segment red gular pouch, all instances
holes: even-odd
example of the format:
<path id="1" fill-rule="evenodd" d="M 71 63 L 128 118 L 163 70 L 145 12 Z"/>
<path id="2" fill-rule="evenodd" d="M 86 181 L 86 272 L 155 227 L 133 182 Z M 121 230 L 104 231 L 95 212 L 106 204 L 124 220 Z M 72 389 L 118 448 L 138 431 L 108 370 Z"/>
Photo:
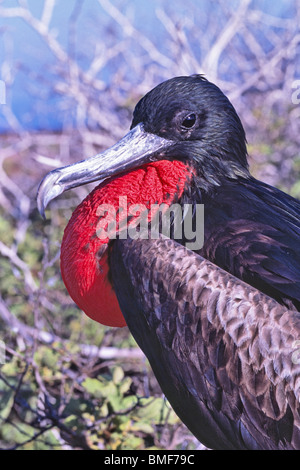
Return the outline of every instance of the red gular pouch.
<path id="1" fill-rule="evenodd" d="M 109 245 L 119 235 L 121 239 L 129 235 L 126 229 L 135 228 L 142 208 L 149 209 L 148 223 L 152 217 L 151 205 L 164 204 L 170 205 L 181 197 L 186 184 L 190 182 L 192 171 L 186 164 L 176 160 L 171 161 L 164 160 L 148 164 L 136 170 L 102 183 L 91 192 L 75 210 L 65 230 L 61 248 L 61 269 L 62 277 L 69 294 L 76 304 L 92 319 L 104 325 L 119 327 L 127 326 L 122 314 L 112 285 L 109 279 Z"/>

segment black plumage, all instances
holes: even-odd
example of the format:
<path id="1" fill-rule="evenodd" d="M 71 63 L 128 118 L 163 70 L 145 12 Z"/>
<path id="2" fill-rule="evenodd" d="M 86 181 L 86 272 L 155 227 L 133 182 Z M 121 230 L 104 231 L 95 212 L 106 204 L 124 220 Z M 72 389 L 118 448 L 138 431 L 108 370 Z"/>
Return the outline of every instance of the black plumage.
<path id="1" fill-rule="evenodd" d="M 132 127 L 142 121 L 147 131 L 176 141 L 176 145 L 163 153 L 163 157 L 181 159 L 188 162 L 195 170 L 195 175 L 180 200 L 181 204 L 204 204 L 205 216 L 205 238 L 203 248 L 197 253 L 256 289 L 251 289 L 208 264 L 210 275 L 202 280 L 201 286 L 190 279 L 192 270 L 198 271 L 201 258 L 194 255 L 190 265 L 184 271 L 182 260 L 191 254 L 181 251 L 176 241 L 162 242 L 162 247 L 154 246 L 153 240 L 146 249 L 135 242 L 118 242 L 114 249 L 118 254 L 112 263 L 113 279 L 121 307 L 129 327 L 137 341 L 146 354 L 163 389 L 181 418 L 202 442 L 215 449 L 300 449 L 299 412 L 299 365 L 292 362 L 292 348 L 300 333 L 300 316 L 295 310 L 300 310 L 300 203 L 285 193 L 253 178 L 248 169 L 245 131 L 240 120 L 230 102 L 217 87 L 199 76 L 176 78 L 160 85 L 143 98 L 135 109 Z M 254 317 L 238 319 L 235 302 L 243 312 L 245 307 L 256 312 Z M 182 121 L 190 114 L 196 114 L 195 126 L 186 129 Z M 231 312 L 231 320 L 221 327 L 218 312 Z M 150 280 L 144 289 L 146 273 L 145 262 L 152 260 L 149 272 Z M 289 312 L 272 302 L 267 296 L 294 311 Z M 294 380 L 288 386 L 286 380 L 291 373 Z M 178 297 L 178 283 L 185 290 Z M 220 307 L 219 303 L 226 290 L 227 296 Z M 169 278 L 170 265 L 175 276 Z M 205 300 L 198 305 L 194 297 Z M 174 258 L 174 252 L 180 253 L 179 259 Z M 289 329 L 281 332 L 281 324 Z M 122 264 L 122 276 L 117 273 Z M 277 376 L 282 365 L 282 377 Z M 222 277 L 226 280 L 224 284 L 219 284 Z M 235 288 L 240 292 L 235 299 Z M 273 364 L 266 364 L 267 357 Z M 251 300 L 246 299 L 249 292 Z"/>
<path id="2" fill-rule="evenodd" d="M 195 170 L 195 176 L 187 187 L 181 199 L 181 204 L 204 204 L 205 212 L 205 244 L 199 253 L 219 266 L 291 308 L 300 309 L 300 251 L 298 247 L 300 234 L 300 202 L 287 194 L 252 177 L 248 171 L 246 140 L 245 133 L 241 122 L 232 105 L 218 87 L 198 75 L 189 77 L 180 77 L 161 84 L 145 96 L 137 106 L 134 115 L 132 127 L 142 122 L 148 131 L 175 141 L 174 147 L 170 147 L 159 157 L 181 159 L 188 162 Z M 194 127 L 186 129 L 182 124 L 183 118 L 194 112 L 197 117 Z"/>
<path id="3" fill-rule="evenodd" d="M 241 177 L 236 180 L 227 179 L 208 193 L 200 192 L 198 201 L 203 203 L 205 208 L 205 242 L 200 254 L 214 263 L 290 308 L 300 309 L 300 252 L 298 248 L 300 233 L 300 206 L 299 202 L 277 189 L 262 183 L 250 176 L 246 178 Z"/>
<path id="4" fill-rule="evenodd" d="M 300 385 L 300 365 L 292 361 L 293 344 L 299 336 L 300 318 L 298 312 L 285 309 L 275 301 L 172 240 L 161 239 L 157 240 L 118 240 L 113 247 L 111 257 L 112 275 L 120 305 L 130 330 L 149 360 L 157 379 L 175 411 L 202 443 L 213 449 L 300 449 L 299 411 Z"/>
<path id="5" fill-rule="evenodd" d="M 232 105 L 219 88 L 199 75 L 188 77 L 178 77 L 160 84 L 146 95 L 136 106 L 130 133 L 111 149 L 100 156 L 50 173 L 41 185 L 38 199 L 41 213 L 48 201 L 65 190 L 96 179 L 110 178 L 156 160 L 182 160 L 193 172 L 181 196 L 176 199 L 179 204 L 204 205 L 204 245 L 194 252 L 186 248 L 187 239 L 131 240 L 115 240 L 110 243 L 110 278 L 129 329 L 146 355 L 163 390 L 176 412 L 201 442 L 214 449 L 300 449 L 300 361 L 293 355 L 300 339 L 300 253 L 299 249 L 300 221 L 300 203 L 285 193 L 253 178 L 249 173 L 245 133 L 241 122 Z"/>

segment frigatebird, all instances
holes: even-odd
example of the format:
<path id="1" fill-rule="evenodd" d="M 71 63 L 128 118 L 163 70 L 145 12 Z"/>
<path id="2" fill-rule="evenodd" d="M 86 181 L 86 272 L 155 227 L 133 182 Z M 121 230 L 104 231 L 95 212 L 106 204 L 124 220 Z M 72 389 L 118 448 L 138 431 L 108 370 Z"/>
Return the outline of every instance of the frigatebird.
<path id="1" fill-rule="evenodd" d="M 127 326 L 148 359 L 163 391 L 180 418 L 202 443 L 211 449 L 300 449 L 300 357 L 299 350 L 300 328 L 300 202 L 283 192 L 256 179 L 249 173 L 245 132 L 234 107 L 218 87 L 199 75 L 173 78 L 160 84 L 142 98 L 135 108 L 131 128 L 127 135 L 111 148 L 91 158 L 50 172 L 41 183 L 38 194 L 38 206 L 42 215 L 48 203 L 64 191 L 89 182 L 100 181 L 98 185 L 75 210 L 65 230 L 61 250 L 61 266 L 62 276 L 70 295 L 80 308 L 96 321 L 113 326 Z M 173 230 L 168 237 L 160 233 L 158 237 L 128 237 L 123 235 L 138 215 L 129 209 L 138 204 L 149 210 L 147 221 L 150 227 L 152 214 L 150 207 L 164 204 L 167 208 L 176 203 L 181 207 L 190 206 L 195 217 L 197 205 L 204 205 L 204 239 L 202 245 L 192 250 L 185 235 L 176 239 Z M 121 195 L 131 216 L 124 219 L 124 207 L 119 206 Z"/>

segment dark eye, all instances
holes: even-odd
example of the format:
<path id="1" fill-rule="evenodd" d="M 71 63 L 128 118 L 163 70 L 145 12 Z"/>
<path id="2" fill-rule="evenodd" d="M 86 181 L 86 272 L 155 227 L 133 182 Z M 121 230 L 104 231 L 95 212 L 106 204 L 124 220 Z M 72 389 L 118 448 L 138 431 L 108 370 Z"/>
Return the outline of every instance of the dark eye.
<path id="1" fill-rule="evenodd" d="M 191 129 L 195 124 L 196 120 L 196 115 L 193 113 L 185 117 L 181 124 L 183 128 L 187 129 Z"/>

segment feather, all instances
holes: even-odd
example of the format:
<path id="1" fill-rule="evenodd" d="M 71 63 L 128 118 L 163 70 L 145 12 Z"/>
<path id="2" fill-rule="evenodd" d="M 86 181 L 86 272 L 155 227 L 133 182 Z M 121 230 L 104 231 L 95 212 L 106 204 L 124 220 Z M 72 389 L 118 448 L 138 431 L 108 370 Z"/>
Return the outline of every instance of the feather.
<path id="1" fill-rule="evenodd" d="M 180 418 L 206 446 L 216 449 L 294 449 L 299 439 L 299 392 L 295 387 L 294 377 L 299 376 L 300 366 L 292 361 L 293 342 L 300 334 L 300 313 L 288 310 L 272 299 L 241 281 L 174 241 L 162 239 L 156 240 L 119 240 L 114 243 L 111 255 L 112 277 L 121 308 L 131 332 L 148 358 L 161 387 Z M 159 297 L 148 296 L 142 281 L 145 277 L 150 279 L 149 290 L 159 292 Z M 180 288 L 171 285 L 171 277 L 175 266 Z M 185 258 L 185 270 L 181 269 L 181 261 Z M 156 311 L 160 303 L 159 316 Z"/>

